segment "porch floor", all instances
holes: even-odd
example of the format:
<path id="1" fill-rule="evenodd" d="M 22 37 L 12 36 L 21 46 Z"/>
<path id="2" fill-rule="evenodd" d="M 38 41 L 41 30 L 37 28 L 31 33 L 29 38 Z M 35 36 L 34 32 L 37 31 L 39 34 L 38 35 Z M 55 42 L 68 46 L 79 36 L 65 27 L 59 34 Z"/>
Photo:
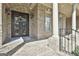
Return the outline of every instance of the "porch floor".
<path id="1" fill-rule="evenodd" d="M 48 42 L 47 44 L 47 40 L 39 40 L 41 41 L 36 41 L 27 43 L 16 52 L 11 56 L 66 56 L 67 55 L 68 57 L 68 54 L 63 53 L 61 52 L 59 53 L 55 51 L 47 46 Z"/>

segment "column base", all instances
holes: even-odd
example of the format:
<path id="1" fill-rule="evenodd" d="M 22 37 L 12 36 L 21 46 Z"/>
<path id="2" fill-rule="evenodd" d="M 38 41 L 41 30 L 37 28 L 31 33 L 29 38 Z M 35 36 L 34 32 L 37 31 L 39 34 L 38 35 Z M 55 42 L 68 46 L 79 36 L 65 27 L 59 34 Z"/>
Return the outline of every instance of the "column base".
<path id="1" fill-rule="evenodd" d="M 52 48 L 54 51 L 59 51 L 59 37 L 54 35 L 48 39 L 48 47 Z"/>

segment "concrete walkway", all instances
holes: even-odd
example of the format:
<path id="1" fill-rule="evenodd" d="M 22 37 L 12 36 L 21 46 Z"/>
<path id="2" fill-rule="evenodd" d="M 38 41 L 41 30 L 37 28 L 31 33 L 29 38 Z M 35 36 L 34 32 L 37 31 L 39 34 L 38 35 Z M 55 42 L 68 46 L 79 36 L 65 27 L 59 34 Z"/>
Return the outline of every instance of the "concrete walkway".
<path id="1" fill-rule="evenodd" d="M 15 56 L 59 56 L 64 55 L 65 57 L 66 54 L 59 53 L 55 51 L 52 51 L 54 50 L 50 48 L 46 45 L 48 44 L 47 40 L 39 40 L 41 41 L 36 41 L 28 43 L 27 43 L 16 52 L 12 55 Z"/>

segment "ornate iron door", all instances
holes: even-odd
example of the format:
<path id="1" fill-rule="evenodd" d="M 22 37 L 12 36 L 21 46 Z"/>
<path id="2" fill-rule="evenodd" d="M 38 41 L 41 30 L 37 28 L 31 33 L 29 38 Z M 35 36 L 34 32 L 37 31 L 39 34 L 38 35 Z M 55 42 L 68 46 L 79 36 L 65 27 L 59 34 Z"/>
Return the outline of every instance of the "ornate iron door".
<path id="1" fill-rule="evenodd" d="M 12 37 L 15 36 L 28 36 L 29 34 L 29 15 L 25 13 L 18 12 L 14 11 L 12 11 Z"/>

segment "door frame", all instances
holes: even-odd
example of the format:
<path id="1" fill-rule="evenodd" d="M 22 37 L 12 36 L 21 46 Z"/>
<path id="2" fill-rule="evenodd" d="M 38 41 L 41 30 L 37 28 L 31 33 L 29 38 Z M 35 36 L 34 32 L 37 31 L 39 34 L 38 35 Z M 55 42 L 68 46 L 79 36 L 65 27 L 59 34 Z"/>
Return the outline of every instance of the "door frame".
<path id="1" fill-rule="evenodd" d="M 13 10 L 11 10 L 11 37 L 20 37 L 29 36 L 29 13 L 25 13 Z M 19 36 L 13 35 L 15 36 L 12 35 L 14 31 L 13 30 L 13 25 L 14 27 L 13 23 L 13 19 L 12 21 L 13 16 L 12 18 L 13 14 L 12 16 L 13 12 L 16 13 L 25 14 L 23 15 L 28 15 L 28 35 L 17 35 Z"/>

